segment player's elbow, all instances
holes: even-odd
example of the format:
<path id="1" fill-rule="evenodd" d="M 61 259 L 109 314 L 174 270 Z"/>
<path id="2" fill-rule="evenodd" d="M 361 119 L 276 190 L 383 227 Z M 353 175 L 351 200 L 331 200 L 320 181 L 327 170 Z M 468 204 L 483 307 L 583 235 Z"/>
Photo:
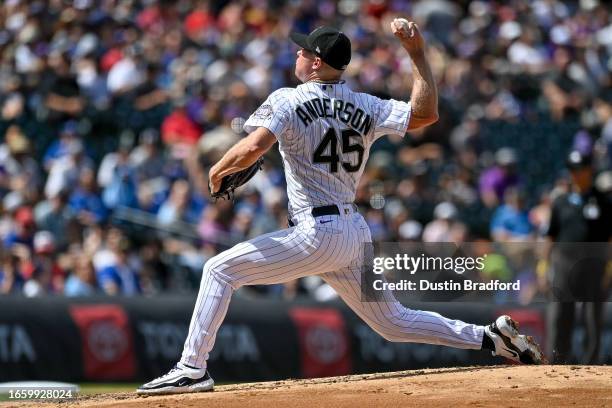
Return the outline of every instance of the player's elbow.
<path id="1" fill-rule="evenodd" d="M 431 125 L 435 123 L 439 120 L 439 115 L 437 111 L 437 110 L 433 112 L 426 118 L 427 126 Z"/>
<path id="2" fill-rule="evenodd" d="M 430 114 L 419 116 L 412 116 L 409 122 L 408 130 L 414 130 L 429 126 L 435 123 L 439 120 L 439 116 L 436 110 Z"/>
<path id="3" fill-rule="evenodd" d="M 264 154 L 273 146 L 276 141 L 274 134 L 267 129 L 262 127 L 260 127 L 248 137 L 246 149 L 249 156 L 258 158 Z"/>

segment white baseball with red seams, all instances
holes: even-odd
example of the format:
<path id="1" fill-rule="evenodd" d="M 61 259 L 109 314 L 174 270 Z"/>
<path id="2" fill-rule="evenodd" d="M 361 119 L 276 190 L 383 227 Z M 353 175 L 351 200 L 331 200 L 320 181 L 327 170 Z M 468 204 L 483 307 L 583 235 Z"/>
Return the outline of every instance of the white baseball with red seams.
<path id="1" fill-rule="evenodd" d="M 244 128 L 250 132 L 261 126 L 269 129 L 277 138 L 286 176 L 291 218 L 295 226 L 261 236 L 240 244 L 211 258 L 205 265 L 199 292 L 180 363 L 204 369 L 219 327 L 225 316 L 233 291 L 244 285 L 281 283 L 309 275 L 318 275 L 334 288 L 342 299 L 371 327 L 386 339 L 393 341 L 436 344 L 468 349 L 481 349 L 484 327 L 445 318 L 437 313 L 407 309 L 396 300 L 390 292 L 383 292 L 379 302 L 362 302 L 361 275 L 365 244 L 371 242 L 370 228 L 352 203 L 372 145 L 382 135 L 404 135 L 410 119 L 411 109 L 410 103 L 394 100 L 383 100 L 368 94 L 353 92 L 344 82 L 324 83 L 310 81 L 293 88 L 282 88 L 272 93 L 256 112 L 246 121 Z M 340 214 L 315 217 L 311 214 L 313 207 L 336 205 Z"/>

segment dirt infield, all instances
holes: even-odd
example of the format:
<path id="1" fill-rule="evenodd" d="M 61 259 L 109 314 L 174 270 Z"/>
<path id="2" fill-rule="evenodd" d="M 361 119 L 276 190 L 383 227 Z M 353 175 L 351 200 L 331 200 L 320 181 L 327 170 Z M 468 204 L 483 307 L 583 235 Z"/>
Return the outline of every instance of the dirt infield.
<path id="1" fill-rule="evenodd" d="M 612 366 L 495 366 L 410 371 L 305 380 L 293 380 L 220 386 L 213 393 L 205 393 L 168 396 L 140 397 L 133 393 L 111 393 L 80 397 L 74 400 L 57 402 L 0 403 L 0 407 L 36 407 L 91 408 L 95 407 L 164 408 L 218 407 L 267 408 L 289 406 L 293 408 L 334 407 L 407 407 L 412 406 L 445 407 L 524 407 L 532 406 L 612 407 Z"/>

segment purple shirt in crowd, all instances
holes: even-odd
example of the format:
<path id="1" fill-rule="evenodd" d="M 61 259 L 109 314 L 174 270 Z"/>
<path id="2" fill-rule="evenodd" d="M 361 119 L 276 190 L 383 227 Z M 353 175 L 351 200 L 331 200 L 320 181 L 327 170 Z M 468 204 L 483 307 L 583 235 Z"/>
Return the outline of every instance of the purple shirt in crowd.
<path id="1" fill-rule="evenodd" d="M 508 174 L 500 167 L 496 166 L 485 171 L 481 176 L 479 182 L 479 190 L 481 194 L 490 191 L 494 191 L 499 201 L 502 202 L 504 197 L 505 190 L 509 187 L 518 186 L 520 182 L 519 176 L 516 173 Z"/>

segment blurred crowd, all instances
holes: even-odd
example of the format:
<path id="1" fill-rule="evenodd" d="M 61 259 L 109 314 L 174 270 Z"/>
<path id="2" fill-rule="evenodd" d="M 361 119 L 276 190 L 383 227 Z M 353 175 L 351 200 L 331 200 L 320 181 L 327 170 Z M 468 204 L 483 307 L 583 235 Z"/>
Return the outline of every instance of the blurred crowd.
<path id="1" fill-rule="evenodd" d="M 353 57 L 344 77 L 351 88 L 385 98 L 408 99 L 411 87 L 410 60 L 388 29 L 393 17 L 408 16 L 418 22 L 428 42 L 427 55 L 439 84 L 440 120 L 435 125 L 402 138 L 382 138 L 374 147 L 356 199 L 377 241 L 506 241 L 535 239 L 546 229 L 552 200 L 569 186 L 562 162 L 571 148 L 590 156 L 605 188 L 610 188 L 612 153 L 612 20 L 609 3 L 595 0 L 422 1 L 168 0 L 3 0 L 0 11 L 0 293 L 88 295 L 93 294 L 145 294 L 196 289 L 204 260 L 234 243 L 286 226 L 286 193 L 279 154 L 270 153 L 263 171 L 232 201 L 208 202 L 207 170 L 242 134 L 241 124 L 275 88 L 298 85 L 293 75 L 296 47 L 287 40 L 289 31 L 308 32 L 322 23 L 341 28 L 352 39 Z M 323 300 L 334 295 L 314 277 L 290 284 L 254 290 L 287 298 L 303 291 Z"/>

